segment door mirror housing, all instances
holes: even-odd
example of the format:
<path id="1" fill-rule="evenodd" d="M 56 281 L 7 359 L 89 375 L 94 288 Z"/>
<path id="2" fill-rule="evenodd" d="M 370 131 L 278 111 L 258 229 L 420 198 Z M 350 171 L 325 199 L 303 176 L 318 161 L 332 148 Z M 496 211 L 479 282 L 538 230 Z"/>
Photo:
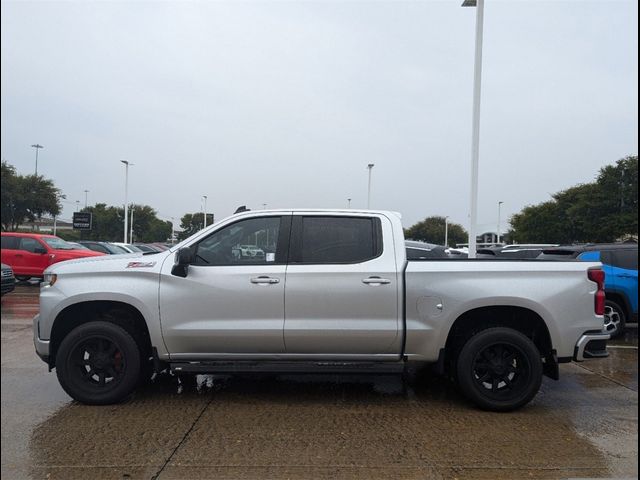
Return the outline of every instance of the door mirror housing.
<path id="1" fill-rule="evenodd" d="M 179 276 L 185 278 L 188 272 L 188 267 L 195 259 L 195 254 L 194 250 L 188 247 L 185 247 L 178 250 L 175 256 L 175 261 L 171 271 L 172 275 Z"/>
<path id="2" fill-rule="evenodd" d="M 38 246 L 34 248 L 34 253 L 39 254 L 46 254 L 47 252 L 47 251 L 44 247 Z"/>

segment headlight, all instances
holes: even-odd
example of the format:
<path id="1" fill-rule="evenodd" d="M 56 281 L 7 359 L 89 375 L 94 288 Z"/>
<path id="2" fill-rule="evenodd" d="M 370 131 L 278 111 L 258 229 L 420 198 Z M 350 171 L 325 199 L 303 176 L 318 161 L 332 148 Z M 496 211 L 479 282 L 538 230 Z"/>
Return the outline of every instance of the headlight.
<path id="1" fill-rule="evenodd" d="M 57 280 L 57 274 L 51 273 L 45 273 L 44 276 L 43 281 L 41 285 L 42 288 L 49 287 L 53 286 Z"/>

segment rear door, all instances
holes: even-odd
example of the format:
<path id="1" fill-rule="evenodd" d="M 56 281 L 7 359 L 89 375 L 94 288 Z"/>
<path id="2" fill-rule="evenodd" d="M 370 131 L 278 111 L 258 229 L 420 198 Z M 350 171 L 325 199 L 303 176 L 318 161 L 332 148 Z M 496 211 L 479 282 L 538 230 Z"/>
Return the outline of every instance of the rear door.
<path id="1" fill-rule="evenodd" d="M 6 264 L 12 267 L 14 274 L 21 274 L 16 268 L 16 262 L 17 260 L 16 255 L 21 252 L 18 251 L 20 239 L 19 237 L 7 234 L 3 234 L 1 237 L 1 261 Z"/>
<path id="2" fill-rule="evenodd" d="M 399 281 L 393 243 L 392 224 L 384 215 L 333 215 L 309 213 L 293 215 L 291 250 L 287 269 L 285 293 L 285 345 L 287 354 L 321 358 L 350 359 L 387 356 L 391 358 L 399 358 L 401 339 L 398 314 Z"/>
<path id="3" fill-rule="evenodd" d="M 614 249 L 611 253 L 611 261 L 614 285 L 616 290 L 624 295 L 628 302 L 632 313 L 637 313 L 638 309 L 638 252 L 637 248 Z"/>

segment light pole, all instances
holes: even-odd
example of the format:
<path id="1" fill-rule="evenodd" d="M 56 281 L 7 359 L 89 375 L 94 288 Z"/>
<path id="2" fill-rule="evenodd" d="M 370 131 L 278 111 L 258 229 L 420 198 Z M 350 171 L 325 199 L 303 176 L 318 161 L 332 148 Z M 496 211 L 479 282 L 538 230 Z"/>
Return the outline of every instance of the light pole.
<path id="1" fill-rule="evenodd" d="M 479 133 L 480 119 L 480 106 L 481 84 L 482 60 L 483 24 L 484 8 L 484 0 L 464 0 L 462 7 L 476 7 L 476 26 L 475 49 L 474 76 L 473 99 L 472 136 L 471 159 L 471 182 L 469 246 L 468 258 L 476 258 L 476 234 L 477 212 L 478 188 Z"/>
<path id="2" fill-rule="evenodd" d="M 30 146 L 36 149 L 35 168 L 35 176 L 39 175 L 38 174 L 38 153 L 39 149 L 45 148 L 43 146 L 36 143 Z"/>
<path id="3" fill-rule="evenodd" d="M 267 210 L 266 209 L 267 204 L 265 203 L 263 203 L 262 206 L 263 206 L 263 210 Z"/>
<path id="4" fill-rule="evenodd" d="M 80 200 L 77 200 L 75 201 L 76 205 L 76 212 L 78 212 L 80 207 Z"/>
<path id="5" fill-rule="evenodd" d="M 130 222 L 130 228 L 129 239 L 132 244 L 133 241 L 133 235 L 134 215 L 134 205 L 132 201 L 131 211 Z"/>
<path id="6" fill-rule="evenodd" d="M 207 217 L 207 196 L 205 195 L 203 196 L 204 206 L 204 221 L 203 219 L 204 224 L 203 228 L 206 228 L 207 224 L 207 220 L 206 215 Z"/>
<path id="7" fill-rule="evenodd" d="M 174 242 L 175 228 L 174 222 L 175 224 L 175 217 L 170 217 L 171 219 L 171 243 L 173 246 Z"/>
<path id="8" fill-rule="evenodd" d="M 445 235 L 444 246 L 447 247 L 448 247 L 448 220 L 449 216 L 445 216 Z"/>
<path id="9" fill-rule="evenodd" d="M 375 164 L 371 163 L 367 165 L 368 173 L 368 184 L 367 205 L 367 209 L 371 208 L 370 207 L 371 191 L 371 177 L 372 169 L 374 165 Z"/>
<path id="10" fill-rule="evenodd" d="M 135 165 L 125 160 L 120 160 L 125 166 L 125 191 L 124 214 L 124 238 L 123 242 L 126 244 L 130 242 L 127 241 L 128 225 L 128 197 L 127 199 L 128 193 L 128 171 L 129 167 Z"/>
<path id="11" fill-rule="evenodd" d="M 500 244 L 501 228 L 501 206 L 504 202 L 499 200 L 498 205 L 498 212 L 497 231 L 497 244 Z"/>
<path id="12" fill-rule="evenodd" d="M 85 195 L 85 210 L 88 206 L 88 192 L 90 191 L 85 189 L 84 191 Z"/>
<path id="13" fill-rule="evenodd" d="M 351 207 L 351 200 L 353 199 L 349 198 L 347 199 L 348 201 L 348 209 L 352 208 Z"/>

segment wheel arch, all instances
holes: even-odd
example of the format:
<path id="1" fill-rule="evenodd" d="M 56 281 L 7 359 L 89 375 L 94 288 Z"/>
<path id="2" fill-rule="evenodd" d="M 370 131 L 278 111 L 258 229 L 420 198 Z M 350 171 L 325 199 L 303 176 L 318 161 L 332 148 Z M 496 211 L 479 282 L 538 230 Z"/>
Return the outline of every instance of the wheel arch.
<path id="1" fill-rule="evenodd" d="M 624 313 L 627 320 L 630 318 L 631 306 L 625 294 L 617 290 L 605 290 L 605 295 L 607 300 L 611 300 L 619 305 L 624 309 Z"/>
<path id="2" fill-rule="evenodd" d="M 110 300 L 90 300 L 76 303 L 67 306 L 59 312 L 53 323 L 50 336 L 50 343 L 49 366 L 54 368 L 56 361 L 56 355 L 60 344 L 66 335 L 79 325 L 96 320 L 102 320 L 118 325 L 127 331 L 137 342 L 143 356 L 148 358 L 152 353 L 151 339 L 147 323 L 142 313 L 134 306 L 126 302 Z"/>
<path id="3" fill-rule="evenodd" d="M 445 344 L 445 366 L 450 370 L 451 365 L 455 364 L 456 357 L 463 345 L 475 334 L 486 329 L 496 327 L 503 327 L 510 328 L 521 333 L 530 339 L 538 349 L 545 362 L 545 374 L 557 380 L 558 374 L 557 359 L 553 347 L 552 338 L 547 323 L 538 313 L 525 307 L 501 305 L 503 306 L 487 306 L 471 309 L 458 316 L 449 330 Z"/>

